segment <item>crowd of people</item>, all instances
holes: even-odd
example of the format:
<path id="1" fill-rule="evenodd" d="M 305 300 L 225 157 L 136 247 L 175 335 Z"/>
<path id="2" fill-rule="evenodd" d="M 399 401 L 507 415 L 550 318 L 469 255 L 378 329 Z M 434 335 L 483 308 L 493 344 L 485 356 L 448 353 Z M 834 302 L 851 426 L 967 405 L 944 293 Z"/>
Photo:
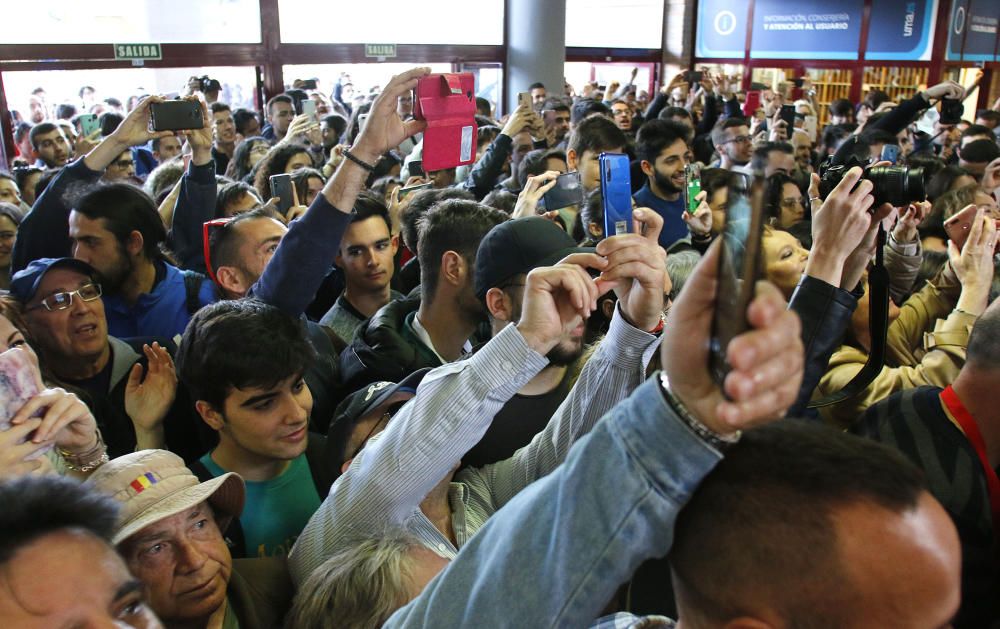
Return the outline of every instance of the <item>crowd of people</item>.
<path id="1" fill-rule="evenodd" d="M 193 76 L 182 97 L 201 109 L 202 129 L 153 132 L 149 109 L 164 96 L 95 101 L 93 88 L 80 89 L 80 103 L 51 105 L 40 87 L 16 122 L 13 169 L 0 174 L 0 424 L 0 617 L 8 627 L 110 626 L 192 628 L 549 626 L 570 627 L 1000 627 L 1000 410 L 1000 274 L 996 273 L 1000 212 L 1000 102 L 958 123 L 917 124 L 941 100 L 966 96 L 956 82 L 935 84 L 898 103 L 874 89 L 860 102 L 817 103 L 810 83 L 744 87 L 727 75 L 682 73 L 650 96 L 629 77 L 606 85 L 524 86 L 529 96 L 505 116 L 478 97 L 476 149 L 472 165 L 425 172 L 422 121 L 414 119 L 414 88 L 430 69 L 415 67 L 366 94 L 341 75 L 330 95 L 303 79 L 252 112 L 222 103 L 219 82 Z M 717 294 L 727 212 L 742 200 L 764 214 L 760 282 L 745 314 L 746 330 L 723 347 L 726 375 L 710 367 L 714 312 L 730 295 Z M 606 235 L 599 157 L 625 153 L 631 160 L 632 232 Z M 926 192 L 897 207 L 870 166 L 890 166 L 887 155 Z M 547 194 L 566 172 L 577 172 L 582 195 L 561 208 Z M 291 207 L 272 191 L 272 175 L 291 174 Z M 876 371 L 851 395 L 835 395 L 872 365 Z M 828 168 L 847 154 L 853 166 L 830 178 Z M 83 129 L 87 114 L 100 114 L 98 130 Z M 749 111 L 747 93 L 760 93 L 760 106 Z M 689 197 L 694 172 L 702 190 Z"/>

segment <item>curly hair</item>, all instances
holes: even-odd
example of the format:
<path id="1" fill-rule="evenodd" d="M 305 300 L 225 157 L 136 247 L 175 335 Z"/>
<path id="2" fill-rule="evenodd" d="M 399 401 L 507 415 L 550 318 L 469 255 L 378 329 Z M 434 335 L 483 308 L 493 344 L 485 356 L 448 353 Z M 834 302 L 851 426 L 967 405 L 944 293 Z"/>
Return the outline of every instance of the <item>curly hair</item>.
<path id="1" fill-rule="evenodd" d="M 294 143 L 286 143 L 274 146 L 260 161 L 256 167 L 256 173 L 254 177 L 254 186 L 261 199 L 267 199 L 271 197 L 270 184 L 269 180 L 272 175 L 284 173 L 288 163 L 295 155 L 302 154 L 308 155 L 311 163 L 312 157 L 305 145 Z"/>

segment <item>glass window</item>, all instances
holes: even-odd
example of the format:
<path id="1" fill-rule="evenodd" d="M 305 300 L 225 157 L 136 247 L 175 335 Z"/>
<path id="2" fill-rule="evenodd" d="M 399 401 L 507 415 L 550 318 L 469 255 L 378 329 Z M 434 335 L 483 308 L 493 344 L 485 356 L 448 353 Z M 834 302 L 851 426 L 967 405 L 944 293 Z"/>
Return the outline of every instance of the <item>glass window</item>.
<path id="1" fill-rule="evenodd" d="M 20 27 L 6 27 L 3 37 L 5 43 L 26 44 L 42 42 L 57 44 L 124 43 L 256 43 L 261 41 L 259 0 L 171 0 L 167 2 L 94 0 L 86 3 L 75 0 L 42 0 L 24 5 L 25 11 L 18 20 Z"/>
<path id="2" fill-rule="evenodd" d="M 371 2 L 317 2 L 313 0 L 279 0 L 280 39 L 284 43 L 365 43 L 408 44 L 499 45 L 503 42 L 504 0 L 477 0 L 473 5 L 464 0 L 380 0 L 376 9 Z"/>
<path id="3" fill-rule="evenodd" d="M 577 47 L 639 48 L 658 49 L 662 48 L 662 36 L 664 24 L 664 0 L 566 0 L 566 46 Z"/>

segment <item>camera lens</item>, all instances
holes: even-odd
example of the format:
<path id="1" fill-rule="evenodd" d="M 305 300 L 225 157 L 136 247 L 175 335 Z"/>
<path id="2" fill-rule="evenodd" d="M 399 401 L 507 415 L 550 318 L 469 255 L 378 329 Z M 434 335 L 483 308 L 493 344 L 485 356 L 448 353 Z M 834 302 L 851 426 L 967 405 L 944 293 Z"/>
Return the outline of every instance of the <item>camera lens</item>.
<path id="1" fill-rule="evenodd" d="M 894 166 L 884 166 L 869 168 L 863 176 L 873 182 L 873 194 L 876 205 L 888 203 L 896 207 L 904 207 L 913 202 L 926 200 L 926 194 L 924 184 L 923 169 Z"/>

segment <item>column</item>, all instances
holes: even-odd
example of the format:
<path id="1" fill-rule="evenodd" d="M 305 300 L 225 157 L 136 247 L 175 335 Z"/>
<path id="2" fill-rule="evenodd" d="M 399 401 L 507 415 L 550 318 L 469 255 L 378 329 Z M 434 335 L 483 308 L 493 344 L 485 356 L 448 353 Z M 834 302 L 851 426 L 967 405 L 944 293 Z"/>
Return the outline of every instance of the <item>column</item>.
<path id="1" fill-rule="evenodd" d="M 506 34 L 507 50 L 504 80 L 504 95 L 505 105 L 501 112 L 510 112 L 516 107 L 517 93 L 529 91 L 528 86 L 535 82 L 543 82 L 549 94 L 562 95 L 564 83 L 566 0 L 506 0 Z"/>

